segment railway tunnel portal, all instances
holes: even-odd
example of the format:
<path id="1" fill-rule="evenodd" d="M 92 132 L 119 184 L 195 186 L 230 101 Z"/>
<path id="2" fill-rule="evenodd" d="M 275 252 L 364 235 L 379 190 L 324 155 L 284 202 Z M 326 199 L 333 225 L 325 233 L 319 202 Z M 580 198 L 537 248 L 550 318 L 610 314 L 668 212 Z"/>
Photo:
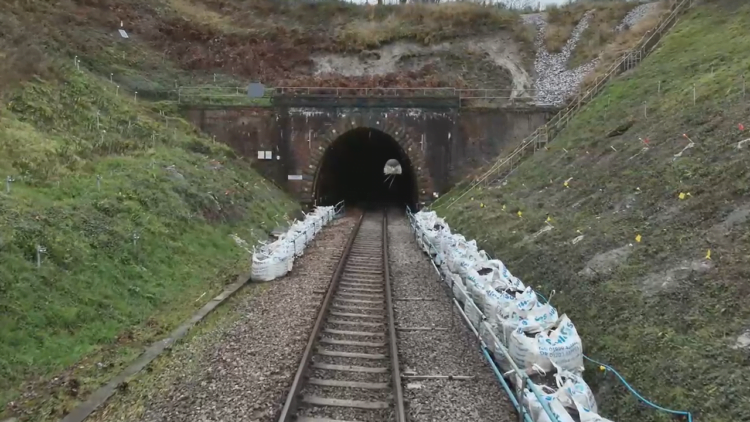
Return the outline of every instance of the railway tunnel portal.
<path id="1" fill-rule="evenodd" d="M 331 205 L 343 200 L 347 203 L 386 203 L 414 207 L 418 201 L 418 184 L 412 162 L 407 152 L 394 137 L 380 130 L 366 127 L 358 127 L 342 134 L 326 147 L 318 165 L 313 184 L 313 194 L 314 202 L 321 205 Z M 384 171 L 387 162 L 394 159 L 399 162 L 401 172 L 397 175 L 387 175 Z"/>
<path id="2" fill-rule="evenodd" d="M 271 106 L 194 105 L 185 107 L 186 116 L 195 125 L 218 141 L 227 144 L 264 176 L 281 187 L 303 204 L 328 204 L 341 199 L 358 202 L 367 199 L 418 205 L 429 203 L 467 175 L 492 162 L 497 156 L 511 152 L 526 136 L 545 123 L 557 110 L 547 107 L 512 106 L 488 108 L 464 107 L 452 98 L 275 98 Z M 394 157 L 402 166 L 402 174 L 386 181 L 383 172 L 384 163 Z"/>

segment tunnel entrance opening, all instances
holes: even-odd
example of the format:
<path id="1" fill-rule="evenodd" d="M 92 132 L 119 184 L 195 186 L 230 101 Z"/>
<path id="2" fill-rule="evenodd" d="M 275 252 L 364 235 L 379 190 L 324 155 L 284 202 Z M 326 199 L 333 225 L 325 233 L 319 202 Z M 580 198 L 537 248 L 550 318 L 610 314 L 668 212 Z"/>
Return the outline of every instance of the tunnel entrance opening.
<path id="1" fill-rule="evenodd" d="M 318 205 L 332 205 L 342 200 L 348 205 L 366 206 L 371 205 L 394 205 L 414 207 L 418 199 L 416 175 L 411 163 L 405 151 L 394 138 L 384 132 L 374 129 L 362 127 L 350 130 L 337 138 L 326 150 L 321 161 L 316 177 L 314 196 Z M 385 178 L 384 169 L 389 159 L 395 159 L 401 164 L 402 172 L 398 176 Z"/>

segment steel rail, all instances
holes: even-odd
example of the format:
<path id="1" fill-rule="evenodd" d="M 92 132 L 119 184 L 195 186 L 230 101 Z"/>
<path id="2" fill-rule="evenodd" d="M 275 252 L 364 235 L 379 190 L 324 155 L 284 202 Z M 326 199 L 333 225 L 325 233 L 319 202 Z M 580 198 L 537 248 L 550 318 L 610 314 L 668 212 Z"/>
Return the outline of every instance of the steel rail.
<path id="1" fill-rule="evenodd" d="M 312 331 L 310 336 L 288 395 L 278 420 L 282 422 L 292 421 L 296 411 L 298 404 L 299 395 L 304 385 L 303 381 L 310 364 L 313 354 L 313 349 L 329 310 L 332 300 L 353 245 L 363 221 L 364 217 L 364 212 L 357 222 L 345 246 L 343 253 L 331 278 L 327 292 L 322 304 Z"/>
<path id="2" fill-rule="evenodd" d="M 397 422 L 406 422 L 403 394 L 401 382 L 400 369 L 398 354 L 397 339 L 395 325 L 389 268 L 388 239 L 388 212 L 385 208 L 383 216 L 383 234 L 382 238 L 383 244 L 383 267 L 385 282 L 386 303 L 388 323 L 388 328 L 390 340 L 390 347 L 392 379 L 394 394 L 394 409 Z"/>

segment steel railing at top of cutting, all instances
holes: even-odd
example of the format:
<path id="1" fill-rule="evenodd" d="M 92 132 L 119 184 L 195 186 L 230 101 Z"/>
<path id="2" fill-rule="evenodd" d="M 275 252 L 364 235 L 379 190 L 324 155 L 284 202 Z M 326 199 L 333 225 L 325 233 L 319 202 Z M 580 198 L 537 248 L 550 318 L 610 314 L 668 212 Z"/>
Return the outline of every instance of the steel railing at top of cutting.
<path id="1" fill-rule="evenodd" d="M 181 103 L 195 97 L 209 102 L 222 99 L 267 100 L 275 96 L 305 96 L 339 98 L 356 97 L 402 97 L 406 98 L 421 97 L 456 97 L 462 100 L 505 100 L 515 103 L 524 104 L 528 103 L 538 106 L 556 106 L 564 103 L 566 98 L 576 96 L 575 91 L 565 90 L 511 89 L 498 89 L 439 87 L 329 87 L 322 86 L 312 87 L 265 87 L 262 97 L 252 98 L 247 96 L 246 87 L 232 86 L 203 85 L 201 86 L 180 86 L 173 89 L 149 91 L 140 89 L 141 95 L 163 98 L 172 98 Z"/>

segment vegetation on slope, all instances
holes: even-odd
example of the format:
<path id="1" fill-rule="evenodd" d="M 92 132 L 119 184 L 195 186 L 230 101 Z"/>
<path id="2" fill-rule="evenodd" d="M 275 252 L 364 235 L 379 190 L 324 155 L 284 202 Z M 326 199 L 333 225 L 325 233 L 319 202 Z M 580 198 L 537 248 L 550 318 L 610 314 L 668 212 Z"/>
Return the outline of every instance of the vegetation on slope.
<path id="1" fill-rule="evenodd" d="M 469 3 L 432 4 L 368 7 L 335 1 L 311 2 L 256 0 L 249 1 L 229 0 L 134 0 L 94 2 L 66 0 L 52 3 L 40 0 L 1 5 L 4 23 L 15 21 L 17 26 L 38 34 L 71 57 L 78 55 L 87 67 L 104 75 L 112 74 L 118 82 L 133 89 L 170 89 L 177 85 L 194 85 L 213 82 L 243 86 L 249 80 L 261 81 L 268 85 L 289 86 L 309 84 L 314 75 L 311 54 L 338 52 L 355 53 L 399 40 L 430 44 L 451 39 L 500 32 L 515 34 L 516 38 L 529 46 L 534 32 L 522 23 L 517 13 Z M 401 86 L 446 85 L 452 82 L 443 80 L 436 69 L 425 69 L 364 78 L 329 75 L 314 79 L 317 85 Z M 130 35 L 128 40 L 121 39 L 117 31 L 122 23 Z"/>
<path id="2" fill-rule="evenodd" d="M 569 68 L 576 68 L 581 65 L 590 62 L 617 45 L 628 39 L 637 42 L 647 30 L 654 28 L 657 23 L 662 12 L 666 10 L 667 2 L 661 1 L 658 8 L 645 17 L 632 28 L 628 27 L 619 32 L 615 30 L 626 16 L 639 3 L 633 2 L 608 2 L 609 7 L 594 7 L 588 28 L 582 32 L 580 39 L 572 53 L 568 63 Z"/>
<path id="3" fill-rule="evenodd" d="M 252 245 L 296 209 L 296 205 L 234 155 L 230 148 L 205 139 L 170 110 L 139 100 L 108 81 L 70 65 L 51 67 L 46 79 L 33 78 L 15 91 L 6 92 L 7 104 L 0 112 L 0 174 L 14 177 L 8 194 L 4 185 L 0 197 L 0 360 L 0 401 L 10 413 L 23 414 L 34 420 L 59 418 L 76 398 L 84 395 L 140 352 L 143 345 L 161 337 L 248 268 L 248 252 L 234 241 L 233 233 Z M 37 244 L 46 249 L 37 268 Z"/>
<path id="4" fill-rule="evenodd" d="M 560 53 L 576 27 L 586 13 L 593 10 L 589 25 L 588 34 L 592 41 L 602 41 L 614 33 L 614 29 L 631 10 L 639 4 L 634 2 L 618 1 L 600 1 L 590 2 L 586 1 L 573 3 L 561 6 L 548 6 L 545 12 L 547 16 L 547 25 L 544 36 L 544 43 L 547 50 L 553 53 Z"/>
<path id="5" fill-rule="evenodd" d="M 456 189 L 441 200 L 436 210 L 448 220 L 453 230 L 477 239 L 482 246 L 503 260 L 514 273 L 541 292 L 555 290 L 554 305 L 569 314 L 582 335 L 586 354 L 614 366 L 646 397 L 664 406 L 692 411 L 696 420 L 722 422 L 750 419 L 750 387 L 748 351 L 738 344 L 738 338 L 750 328 L 750 289 L 747 280 L 750 270 L 750 184 L 747 177 L 748 143 L 738 146 L 749 135 L 750 96 L 743 96 L 742 76 L 750 66 L 750 37 L 745 28 L 750 15 L 750 4 L 726 0 L 694 7 L 663 40 L 661 46 L 635 70 L 613 81 L 599 97 L 590 103 L 549 147 L 523 162 L 505 183 L 476 190 L 449 207 L 462 190 Z M 667 421 L 673 418 L 638 402 L 614 377 L 589 365 L 585 376 L 596 392 L 602 414 L 615 421 Z M 553 229 L 543 233 L 548 218 Z"/>

